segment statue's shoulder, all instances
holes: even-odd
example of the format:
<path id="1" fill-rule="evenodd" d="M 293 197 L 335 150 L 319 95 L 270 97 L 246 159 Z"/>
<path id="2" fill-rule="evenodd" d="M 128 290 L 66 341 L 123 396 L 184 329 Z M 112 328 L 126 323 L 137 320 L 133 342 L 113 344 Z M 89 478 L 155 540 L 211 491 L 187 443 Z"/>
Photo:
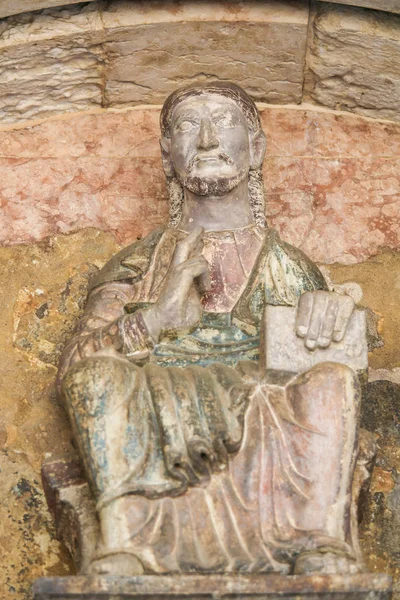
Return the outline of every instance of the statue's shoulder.
<path id="1" fill-rule="evenodd" d="M 90 283 L 89 292 L 100 285 L 114 281 L 121 281 L 126 280 L 134 283 L 142 278 L 148 270 L 152 256 L 167 227 L 163 226 L 155 229 L 142 239 L 137 241 L 126 247 L 112 257 L 100 271 L 95 275 Z"/>
<path id="2" fill-rule="evenodd" d="M 323 275 L 317 265 L 300 249 L 282 240 L 276 230 L 270 229 L 268 236 L 268 242 L 267 263 L 275 282 L 279 279 L 283 279 L 286 288 L 292 289 L 296 296 L 304 291 L 321 290 L 327 290 L 328 287 Z"/>
<path id="3" fill-rule="evenodd" d="M 263 241 L 259 256 L 250 276 L 246 287 L 235 307 L 234 314 L 242 326 L 260 321 L 265 304 L 283 306 L 296 306 L 301 294 L 308 291 L 321 290 L 327 290 L 328 287 L 320 270 L 301 250 L 281 240 L 279 234 L 272 228 L 258 230 L 258 234 L 263 237 Z"/>

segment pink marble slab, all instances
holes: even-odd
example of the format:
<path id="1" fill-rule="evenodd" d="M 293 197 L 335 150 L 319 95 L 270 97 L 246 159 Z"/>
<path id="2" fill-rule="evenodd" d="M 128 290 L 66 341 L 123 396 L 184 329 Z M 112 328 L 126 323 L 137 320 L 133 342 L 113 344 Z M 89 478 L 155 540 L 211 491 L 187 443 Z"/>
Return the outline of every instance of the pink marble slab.
<path id="1" fill-rule="evenodd" d="M 101 111 L 55 118 L 33 124 L 0 129 L 0 244 L 31 243 L 57 233 L 65 233 L 91 226 L 112 232 L 122 245 L 130 242 L 166 220 L 168 211 L 167 195 L 159 152 L 158 110 L 153 107 L 115 112 Z M 338 262 L 348 264 L 363 261 L 385 247 L 400 248 L 400 175 L 400 125 L 355 116 L 302 108 L 268 107 L 262 110 L 263 126 L 268 138 L 268 148 L 264 168 L 267 209 L 270 224 L 278 229 L 284 239 L 300 247 L 315 261 L 326 263 Z"/>

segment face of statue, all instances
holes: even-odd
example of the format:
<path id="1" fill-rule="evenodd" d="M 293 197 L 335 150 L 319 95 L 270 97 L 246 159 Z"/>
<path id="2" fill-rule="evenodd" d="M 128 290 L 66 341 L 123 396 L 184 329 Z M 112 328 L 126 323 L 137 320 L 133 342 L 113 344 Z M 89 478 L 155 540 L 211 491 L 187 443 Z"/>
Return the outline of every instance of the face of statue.
<path id="1" fill-rule="evenodd" d="M 249 131 L 244 114 L 233 100 L 212 93 L 187 98 L 178 105 L 173 112 L 171 120 L 171 139 L 162 141 L 163 155 L 168 157 L 169 166 L 185 188 L 200 196 L 207 195 L 221 196 L 232 190 L 247 176 L 255 156 L 254 134 Z"/>

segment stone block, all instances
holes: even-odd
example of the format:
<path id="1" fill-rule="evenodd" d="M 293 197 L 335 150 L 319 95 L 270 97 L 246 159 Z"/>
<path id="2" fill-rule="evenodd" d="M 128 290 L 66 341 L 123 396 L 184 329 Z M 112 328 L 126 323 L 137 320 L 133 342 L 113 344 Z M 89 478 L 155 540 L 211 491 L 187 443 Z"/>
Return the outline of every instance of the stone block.
<path id="1" fill-rule="evenodd" d="M 308 18 L 308 2 L 298 2 L 224 2 L 219 5 L 209 2 L 162 3 L 116 2 L 103 15 L 106 34 L 105 52 L 106 56 L 106 102 L 112 106 L 128 103 L 138 104 L 142 103 L 159 104 L 175 89 L 186 84 L 214 79 L 233 80 L 246 89 L 254 99 L 274 103 L 297 103 L 301 101 Z"/>
<path id="2" fill-rule="evenodd" d="M 46 117 L 50 115 L 90 109 L 102 106 L 117 106 L 127 104 L 159 104 L 174 89 L 187 83 L 211 79 L 231 79 L 243 86 L 255 99 L 276 103 L 301 102 L 309 9 L 307 0 L 293 1 L 241 2 L 233 0 L 220 3 L 217 7 L 211 2 L 171 2 L 167 3 L 114 0 L 103 5 L 94 2 L 22 14 L 5 19 L 0 25 L 0 111 L 3 123 Z"/>
<path id="3" fill-rule="evenodd" d="M 102 577 L 52 578 L 38 580 L 34 585 L 34 600 L 151 600 L 212 600 L 216 599 L 233 600 L 255 599 L 262 600 L 305 600 L 309 598 L 315 600 L 389 600 L 391 596 L 391 578 L 384 575 L 374 575 L 300 576 L 253 575 L 210 575 L 160 576 L 143 576 L 132 578 Z"/>
<path id="4" fill-rule="evenodd" d="M 361 7 L 383 11 L 396 13 L 400 13 L 400 5 L 398 0 L 320 0 L 326 2 L 332 2 L 336 4 L 348 5 L 353 6 Z"/>
<path id="5" fill-rule="evenodd" d="M 67 10 L 53 10 L 37 13 L 30 13 L 9 18 L 0 23 L 0 119 L 2 123 L 14 122 L 23 119 L 31 119 L 66 112 L 89 109 L 100 106 L 102 101 L 102 53 L 100 43 L 102 39 L 102 23 L 95 4 L 89 5 L 70 6 Z"/>
<path id="6" fill-rule="evenodd" d="M 76 4 L 80 2 L 80 0 L 0 0 L 0 18 L 3 18 L 12 15 L 49 8 L 55 7 L 60 5 L 64 6 L 72 4 Z M 86 2 L 92 2 L 96 0 L 86 0 Z"/>
<path id="7" fill-rule="evenodd" d="M 76 457 L 65 457 L 61 459 L 47 461 L 42 467 L 42 481 L 49 509 L 56 524 L 57 537 L 65 544 L 73 559 L 78 571 L 84 571 L 94 554 L 99 534 L 99 523 L 96 517 L 95 501 L 83 474 L 79 461 Z"/>
<path id="8" fill-rule="evenodd" d="M 312 27 L 312 32 L 307 59 L 307 69 L 305 81 L 305 98 L 334 109 L 347 110 L 370 117 L 400 120 L 400 16 L 359 8 L 322 3 L 318 3 Z"/>

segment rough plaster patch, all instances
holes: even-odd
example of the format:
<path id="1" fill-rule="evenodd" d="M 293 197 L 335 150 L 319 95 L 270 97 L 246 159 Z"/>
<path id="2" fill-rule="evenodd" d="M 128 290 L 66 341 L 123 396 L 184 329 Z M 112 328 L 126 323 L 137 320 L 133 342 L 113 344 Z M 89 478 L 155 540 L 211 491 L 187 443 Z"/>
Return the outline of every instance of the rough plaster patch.
<path id="1" fill-rule="evenodd" d="M 55 368 L 61 350 L 83 308 L 89 275 L 97 270 L 119 249 L 112 236 L 93 230 L 87 230 L 71 236 L 59 236 L 35 245 L 0 249 L 0 323 L 2 343 L 0 349 L 0 448 L 1 489 L 0 496 L 0 583 L 2 600 L 29 600 L 32 580 L 44 575 L 64 575 L 72 572 L 72 565 L 65 550 L 55 538 L 54 525 L 48 512 L 40 481 L 40 470 L 45 454 L 51 452 L 62 454 L 71 450 L 70 433 L 66 415 L 55 395 Z"/>

